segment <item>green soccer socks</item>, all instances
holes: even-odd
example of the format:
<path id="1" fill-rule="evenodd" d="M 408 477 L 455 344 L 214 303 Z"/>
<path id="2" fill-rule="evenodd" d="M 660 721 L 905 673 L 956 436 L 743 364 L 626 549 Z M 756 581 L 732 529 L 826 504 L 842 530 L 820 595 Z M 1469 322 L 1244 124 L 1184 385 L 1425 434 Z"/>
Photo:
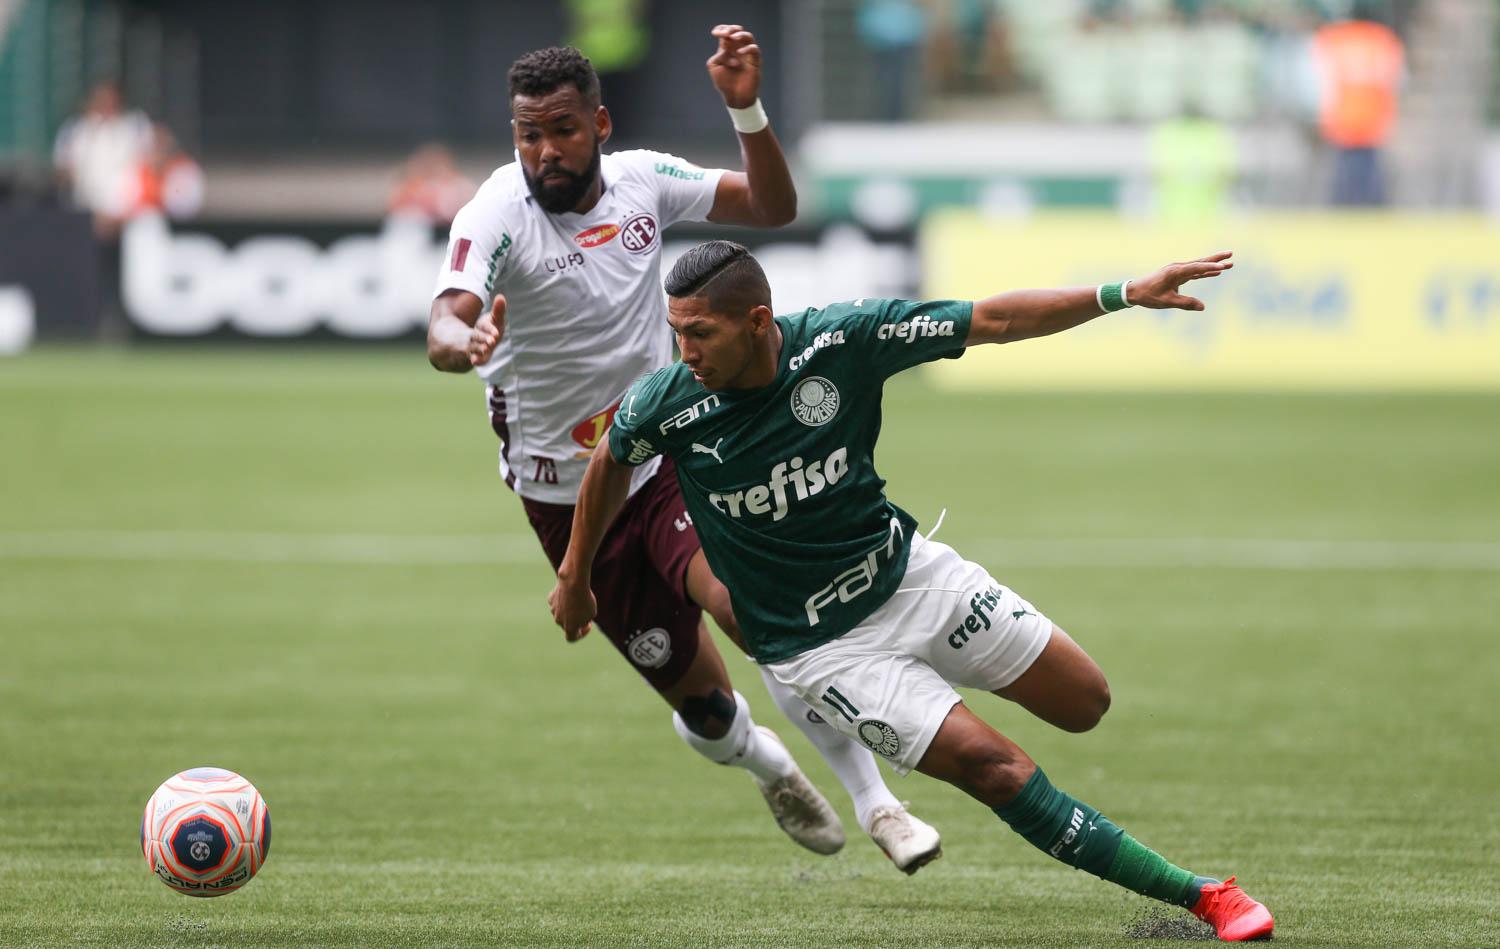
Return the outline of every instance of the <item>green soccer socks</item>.
<path id="1" fill-rule="evenodd" d="M 1215 880 L 1197 876 L 1172 864 L 1124 832 L 1095 809 L 1054 788 L 1039 766 L 1016 799 L 992 810 L 1031 844 L 1066 864 L 1155 899 L 1189 908 L 1197 903 L 1202 886 Z"/>

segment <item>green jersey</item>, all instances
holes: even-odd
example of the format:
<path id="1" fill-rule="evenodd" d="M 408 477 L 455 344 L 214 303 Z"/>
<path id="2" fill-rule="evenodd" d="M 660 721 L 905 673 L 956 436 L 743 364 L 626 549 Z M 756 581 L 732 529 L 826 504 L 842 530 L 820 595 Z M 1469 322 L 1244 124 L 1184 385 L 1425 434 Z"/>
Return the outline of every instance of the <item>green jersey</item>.
<path id="1" fill-rule="evenodd" d="M 760 663 L 780 661 L 842 636 L 890 598 L 903 577 L 916 520 L 888 500 L 872 459 L 880 428 L 883 384 L 889 376 L 923 362 L 960 356 L 969 331 L 971 303 L 859 300 L 775 318 L 783 339 L 775 380 L 757 390 L 712 392 L 700 385 L 682 362 L 643 376 L 625 393 L 608 438 L 613 457 L 622 464 L 637 465 L 660 453 L 674 459 L 685 502 L 711 567 L 728 589 L 747 648 Z"/>

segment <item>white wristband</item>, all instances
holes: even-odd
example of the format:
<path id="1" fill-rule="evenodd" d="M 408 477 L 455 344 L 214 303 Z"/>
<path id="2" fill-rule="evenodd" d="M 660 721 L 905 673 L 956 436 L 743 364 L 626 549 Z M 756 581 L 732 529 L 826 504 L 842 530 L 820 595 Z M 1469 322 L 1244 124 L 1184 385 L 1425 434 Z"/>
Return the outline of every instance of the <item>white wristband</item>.
<path id="1" fill-rule="evenodd" d="M 740 109 L 727 107 L 735 129 L 742 134 L 753 134 L 761 131 L 768 127 L 769 120 L 761 102 L 758 97 L 751 106 Z"/>

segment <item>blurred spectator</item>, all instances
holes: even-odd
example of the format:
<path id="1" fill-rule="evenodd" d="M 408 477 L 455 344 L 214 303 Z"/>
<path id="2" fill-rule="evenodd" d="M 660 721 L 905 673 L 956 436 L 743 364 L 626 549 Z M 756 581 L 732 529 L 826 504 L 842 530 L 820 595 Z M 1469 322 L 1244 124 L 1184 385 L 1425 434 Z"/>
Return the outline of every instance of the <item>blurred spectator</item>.
<path id="1" fill-rule="evenodd" d="M 458 170 L 448 149 L 438 144 L 428 144 L 418 149 L 406 162 L 388 204 L 388 213 L 421 216 L 436 224 L 449 225 L 456 214 L 475 193 L 476 185 Z"/>
<path id="2" fill-rule="evenodd" d="M 1155 186 L 1154 201 L 1157 213 L 1164 218 L 1175 221 L 1201 220 L 1216 216 L 1225 210 L 1237 165 L 1233 136 L 1223 124 L 1205 117 L 1190 114 L 1160 122 L 1153 130 L 1150 143 L 1150 163 Z"/>
<path id="3" fill-rule="evenodd" d="M 566 44 L 587 51 L 591 62 L 599 74 L 634 69 L 642 63 L 649 49 L 650 34 L 646 20 L 643 0 L 568 0 L 567 7 L 571 16 L 571 29 Z"/>
<path id="4" fill-rule="evenodd" d="M 1319 125 L 1323 140 L 1335 150 L 1332 203 L 1342 206 L 1374 206 L 1386 203 L 1386 188 L 1379 153 L 1389 139 L 1397 116 L 1397 97 L 1404 70 L 1404 50 L 1400 39 L 1389 27 L 1373 21 L 1349 20 L 1324 25 L 1314 36 L 1314 55 L 1321 88 Z"/>
<path id="5" fill-rule="evenodd" d="M 203 173 L 198 163 L 179 148 L 175 136 L 163 125 L 158 123 L 151 126 L 151 145 L 145 159 L 138 164 L 131 182 L 129 216 L 150 212 L 163 213 L 175 220 L 187 219 L 196 216 L 203 203 L 204 187 Z"/>
<path id="6" fill-rule="evenodd" d="M 83 112 L 62 126 L 54 147 L 54 164 L 64 189 L 76 206 L 93 213 L 96 231 L 101 237 L 111 239 L 118 236 L 120 225 L 130 210 L 132 176 L 151 145 L 151 124 L 141 112 L 124 110 L 120 89 L 112 82 L 104 81 L 93 87 Z"/>
<path id="7" fill-rule="evenodd" d="M 861 43 L 873 54 L 875 70 L 877 103 L 876 116 L 889 121 L 898 121 L 913 117 L 912 102 L 916 77 L 916 64 L 927 33 L 926 13 L 912 0 L 862 0 L 855 23 Z"/>
<path id="8" fill-rule="evenodd" d="M 1004 25 L 993 0 L 928 0 L 937 12 L 930 26 L 931 42 L 929 54 L 938 89 L 949 92 L 992 92 L 1005 80 L 1011 78 L 1012 68 L 1009 62 Z"/>

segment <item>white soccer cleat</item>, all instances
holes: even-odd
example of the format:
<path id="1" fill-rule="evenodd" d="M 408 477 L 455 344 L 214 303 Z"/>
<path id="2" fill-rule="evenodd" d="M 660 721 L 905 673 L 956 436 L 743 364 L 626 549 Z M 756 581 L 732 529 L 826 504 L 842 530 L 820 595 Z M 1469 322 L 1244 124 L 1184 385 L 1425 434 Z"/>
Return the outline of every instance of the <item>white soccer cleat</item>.
<path id="1" fill-rule="evenodd" d="M 940 835 L 933 827 L 911 814 L 904 803 L 899 806 L 888 806 L 879 808 L 871 814 L 869 835 L 899 870 L 909 875 L 942 856 Z"/>
<path id="2" fill-rule="evenodd" d="M 785 833 L 800 845 L 818 854 L 829 855 L 836 853 L 844 846 L 845 836 L 840 819 L 827 800 L 795 765 L 791 774 L 770 783 L 755 779 L 777 823 Z M 762 735 L 781 744 L 779 737 L 766 726 L 755 726 Z"/>

